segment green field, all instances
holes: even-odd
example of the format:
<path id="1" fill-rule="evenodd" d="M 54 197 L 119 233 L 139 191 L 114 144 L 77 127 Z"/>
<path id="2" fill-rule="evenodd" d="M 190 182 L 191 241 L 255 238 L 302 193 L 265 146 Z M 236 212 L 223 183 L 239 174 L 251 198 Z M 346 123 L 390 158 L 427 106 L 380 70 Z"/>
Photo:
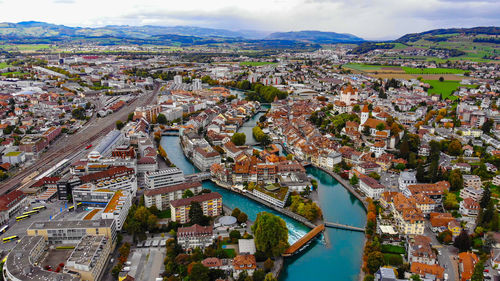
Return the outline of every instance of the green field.
<path id="1" fill-rule="evenodd" d="M 438 68 L 420 68 L 402 67 L 403 70 L 408 74 L 461 74 L 465 73 L 465 71 L 460 69 L 456 69 Z"/>
<path id="2" fill-rule="evenodd" d="M 273 65 L 277 63 L 271 62 L 258 62 L 246 61 L 244 62 L 240 62 L 240 65 L 243 66 L 257 66 L 268 65 L 272 64 Z"/>
<path id="3" fill-rule="evenodd" d="M 405 254 L 405 248 L 400 246 L 392 245 L 388 244 L 384 244 L 382 245 L 381 246 L 381 251 L 384 253 L 403 254 Z"/>
<path id="4" fill-rule="evenodd" d="M 438 80 L 424 80 L 423 82 L 428 84 L 432 86 L 432 88 L 428 90 L 428 93 L 432 95 L 439 94 L 444 99 L 456 100 L 458 97 L 451 94 L 455 91 L 460 87 L 464 87 L 473 88 L 477 87 L 474 85 L 461 85 L 459 81 L 445 81 L 441 82 Z"/>
<path id="5" fill-rule="evenodd" d="M 15 72 L 8 72 L 0 74 L 3 76 L 6 76 L 11 75 L 15 77 L 26 75 L 30 74 L 28 73 L 26 73 L 17 71 Z"/>
<path id="6" fill-rule="evenodd" d="M 47 44 L 3 44 L 5 45 L 0 45 L 0 49 L 2 49 L 12 51 L 31 51 L 46 50 L 51 48 L 51 45 Z"/>
<path id="7" fill-rule="evenodd" d="M 10 66 L 10 65 L 4 62 L 0 62 L 0 69 L 2 69 Z"/>
<path id="8" fill-rule="evenodd" d="M 383 68 L 387 68 L 396 67 L 398 66 L 377 65 L 363 64 L 351 63 L 353 64 L 347 64 L 342 66 L 344 67 L 360 71 L 374 71 L 379 70 Z"/>

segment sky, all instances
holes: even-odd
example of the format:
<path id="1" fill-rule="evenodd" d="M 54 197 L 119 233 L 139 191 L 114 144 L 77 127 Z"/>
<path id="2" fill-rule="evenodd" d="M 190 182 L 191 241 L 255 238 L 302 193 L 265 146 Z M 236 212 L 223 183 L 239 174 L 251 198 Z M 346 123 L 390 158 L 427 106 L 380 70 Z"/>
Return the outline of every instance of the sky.
<path id="1" fill-rule="evenodd" d="M 70 26 L 97 27 L 108 25 L 159 25 L 166 26 L 185 25 L 236 30 L 284 31 L 315 30 L 349 33 L 368 39 L 394 39 L 408 33 L 419 32 L 439 28 L 486 26 L 500 26 L 500 0 L 173 0 L 0 0 L 0 22 L 40 21 Z"/>

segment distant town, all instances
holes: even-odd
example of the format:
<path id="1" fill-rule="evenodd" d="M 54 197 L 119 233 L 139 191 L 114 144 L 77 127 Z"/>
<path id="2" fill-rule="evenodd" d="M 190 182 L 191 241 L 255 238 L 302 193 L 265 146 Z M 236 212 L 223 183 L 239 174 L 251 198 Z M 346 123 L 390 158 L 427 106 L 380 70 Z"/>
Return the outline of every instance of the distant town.
<path id="1" fill-rule="evenodd" d="M 493 58 L 457 61 L 448 50 L 413 48 L 373 48 L 358 55 L 359 47 L 341 43 L 317 50 L 274 50 L 261 55 L 229 48 L 208 46 L 170 49 L 157 46 L 66 44 L 53 51 L 12 51 L 0 53 L 0 231 L 3 280 L 19 281 L 75 280 L 206 281 L 216 280 L 261 281 L 286 280 L 500 280 L 499 200 L 500 196 L 500 64 Z"/>

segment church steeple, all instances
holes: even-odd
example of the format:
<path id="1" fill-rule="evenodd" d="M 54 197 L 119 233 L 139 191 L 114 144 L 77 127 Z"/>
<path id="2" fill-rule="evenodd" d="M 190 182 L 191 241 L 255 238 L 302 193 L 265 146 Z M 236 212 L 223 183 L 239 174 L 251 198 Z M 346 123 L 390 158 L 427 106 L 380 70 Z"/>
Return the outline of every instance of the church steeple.
<path id="1" fill-rule="evenodd" d="M 361 112 L 361 125 L 365 123 L 368 120 L 369 116 L 369 110 L 367 105 L 366 103 L 363 107 L 363 108 Z"/>

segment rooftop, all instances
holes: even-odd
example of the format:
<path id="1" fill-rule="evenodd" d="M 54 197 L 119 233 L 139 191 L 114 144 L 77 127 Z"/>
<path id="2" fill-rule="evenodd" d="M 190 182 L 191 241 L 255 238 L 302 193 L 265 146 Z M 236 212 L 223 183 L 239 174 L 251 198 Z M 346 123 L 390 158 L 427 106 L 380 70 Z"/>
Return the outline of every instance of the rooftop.
<path id="1" fill-rule="evenodd" d="M 55 221 L 57 220 L 38 222 L 33 222 L 29 228 L 30 229 L 60 229 L 77 228 L 75 229 L 82 228 L 94 228 L 107 227 L 111 227 L 114 222 L 114 219 L 106 219 L 102 220 L 95 221 L 89 220 L 84 220 L 62 221 Z"/>

